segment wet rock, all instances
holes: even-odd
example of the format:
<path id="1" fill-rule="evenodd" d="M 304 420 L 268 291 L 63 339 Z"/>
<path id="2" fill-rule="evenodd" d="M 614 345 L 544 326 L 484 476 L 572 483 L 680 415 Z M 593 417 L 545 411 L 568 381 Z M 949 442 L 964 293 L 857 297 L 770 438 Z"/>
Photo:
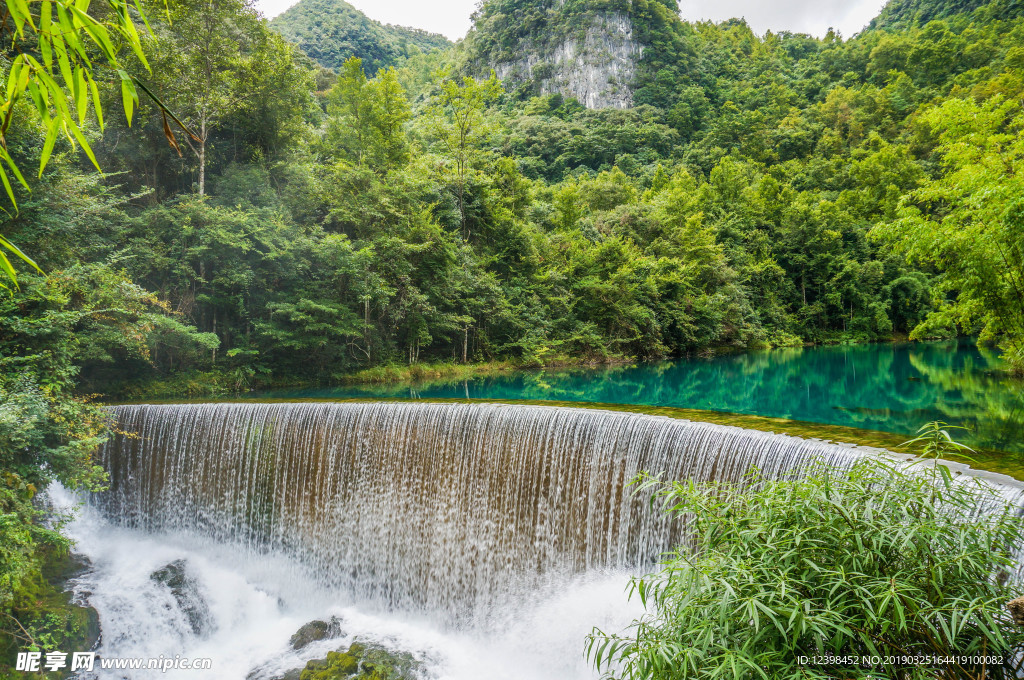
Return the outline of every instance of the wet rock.
<path id="1" fill-rule="evenodd" d="M 62 592 L 60 601 L 66 601 L 69 613 L 69 617 L 72 621 L 71 627 L 76 633 L 73 640 L 69 640 L 68 645 L 74 647 L 74 651 L 90 651 L 98 645 L 101 635 L 99 615 L 96 609 L 88 605 L 89 592 L 81 592 L 76 596 L 71 593 L 71 581 L 91 571 L 93 566 L 91 561 L 87 556 L 72 552 L 64 555 L 54 554 L 47 557 L 43 563 L 42 572 L 47 581 L 56 589 Z"/>
<path id="2" fill-rule="evenodd" d="M 47 574 L 47 577 L 56 585 L 66 588 L 69 582 L 74 579 L 82 576 L 92 570 L 92 562 L 87 556 L 75 553 L 70 553 L 67 558 L 58 562 L 52 574 Z"/>
<path id="3" fill-rule="evenodd" d="M 210 626 L 210 615 L 208 606 L 202 596 L 198 582 L 188 574 L 186 561 L 179 559 L 153 572 L 150 576 L 151 580 L 164 585 L 169 589 L 179 608 L 188 620 L 191 629 L 197 636 L 206 633 Z"/>
<path id="4" fill-rule="evenodd" d="M 305 624 L 290 638 L 290 642 L 292 649 L 298 650 L 303 648 L 314 642 L 320 641 L 325 639 L 336 638 L 342 636 L 341 623 L 337 617 L 332 617 L 327 621 L 315 620 Z"/>
<path id="5" fill-rule="evenodd" d="M 337 651 L 328 652 L 327 657 L 321 660 L 309 661 L 300 676 L 301 680 L 332 680 L 344 678 L 351 678 L 359 672 L 359 654 L 358 645 L 353 644 L 349 651 L 345 653 Z"/>
<path id="6" fill-rule="evenodd" d="M 419 671 L 423 665 L 409 653 L 397 652 L 379 647 L 368 647 L 362 657 L 360 667 L 365 675 L 356 677 L 364 677 L 370 680 L 411 680 L 420 676 Z"/>
<path id="7" fill-rule="evenodd" d="M 418 677 L 421 664 L 411 654 L 393 651 L 377 645 L 369 645 L 355 642 L 345 651 L 340 650 L 328 652 L 327 658 L 309 661 L 298 677 L 302 680 L 413 680 Z M 287 674 L 282 680 L 293 680 Z"/>

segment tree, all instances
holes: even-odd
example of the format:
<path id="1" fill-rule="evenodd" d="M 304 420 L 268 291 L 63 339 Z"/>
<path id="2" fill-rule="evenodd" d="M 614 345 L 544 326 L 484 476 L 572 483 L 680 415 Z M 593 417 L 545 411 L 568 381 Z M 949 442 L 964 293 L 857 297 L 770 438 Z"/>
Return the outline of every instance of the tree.
<path id="1" fill-rule="evenodd" d="M 458 205 L 463 237 L 468 238 L 466 226 L 465 194 L 467 179 L 475 153 L 475 147 L 491 129 L 486 123 L 485 110 L 487 105 L 498 97 L 503 91 L 493 70 L 488 80 L 481 81 L 466 75 L 460 81 L 451 77 L 446 69 L 438 74 L 438 91 L 434 96 L 427 110 L 427 119 L 430 124 L 429 132 L 436 138 L 445 154 L 454 161 Z"/>
<path id="2" fill-rule="evenodd" d="M 359 58 L 351 57 L 343 65 L 336 84 L 328 94 L 328 113 L 330 117 L 325 141 L 331 153 L 359 164 L 366 164 L 381 175 L 404 164 L 409 158 L 409 145 L 404 124 L 411 118 L 408 100 L 393 68 L 382 69 L 372 81 L 367 78 Z"/>
<path id="3" fill-rule="evenodd" d="M 931 285 L 939 308 L 913 330 L 911 338 L 926 337 L 938 328 L 958 326 L 968 332 L 980 325 L 985 338 L 998 340 L 1015 369 L 1024 371 L 1024 198 L 1024 116 L 1019 102 L 998 96 L 983 102 L 957 98 L 946 101 L 921 116 L 936 138 L 945 173 L 907 195 L 902 201 L 898 219 L 875 227 L 874 233 L 912 261 L 935 265 L 943 272 Z"/>
<path id="4" fill-rule="evenodd" d="M 208 147 L 213 131 L 229 116 L 247 104 L 268 93 L 252 84 L 260 79 L 248 77 L 249 73 L 281 61 L 281 55 L 267 49 L 274 46 L 252 38 L 260 32 L 269 30 L 260 24 L 258 14 L 248 0 L 173 0 L 169 12 L 169 24 L 160 26 L 145 46 L 151 54 L 157 81 L 154 86 L 185 123 L 195 131 L 195 137 L 188 136 L 184 139 L 196 158 L 198 169 L 197 192 L 205 195 Z"/>

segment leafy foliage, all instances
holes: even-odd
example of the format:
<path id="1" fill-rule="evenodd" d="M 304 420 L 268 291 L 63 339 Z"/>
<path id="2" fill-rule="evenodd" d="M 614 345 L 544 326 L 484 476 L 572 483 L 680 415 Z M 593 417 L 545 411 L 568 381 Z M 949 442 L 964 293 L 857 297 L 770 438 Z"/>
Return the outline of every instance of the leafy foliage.
<path id="1" fill-rule="evenodd" d="M 523 99 L 486 79 L 466 78 L 455 64 L 427 75 L 441 57 L 414 56 L 395 69 L 365 71 L 366 62 L 351 57 L 328 76 L 282 40 L 244 2 L 181 0 L 152 16 L 153 35 L 143 40 L 154 66 L 151 87 L 197 131 L 190 158 L 167 153 L 160 107 L 141 104 L 137 132 L 112 119 L 94 148 L 104 167 L 120 173 L 103 188 L 102 221 L 78 228 L 97 259 L 119 257 L 129 276 L 218 343 L 159 342 L 147 359 L 84 368 L 83 379 L 104 391 L 129 379 L 162 380 L 209 370 L 217 382 L 250 386 L 270 380 L 331 380 L 380 364 L 507 359 L 528 364 L 616 360 L 810 342 L 847 342 L 979 332 L 1014 354 L 1013 267 L 1000 269 L 993 257 L 1001 247 L 1013 263 L 1012 187 L 997 170 L 1013 160 L 1014 111 L 1024 60 L 1014 51 L 1024 31 L 1019 20 L 993 20 L 995 4 L 902 30 L 869 31 L 849 41 L 787 34 L 754 35 L 743 22 L 684 23 L 673 16 L 671 3 L 485 3 L 473 39 L 514 42 L 561 11 L 585 23 L 593 12 L 630 12 L 647 47 L 637 83 L 635 109 L 590 111 L 558 95 Z M 69 247 L 71 231 L 33 199 L 25 199 L 25 214 L 4 233 L 57 267 L 86 249 Z M 962 137 L 988 156 L 951 148 L 953 111 L 993 122 Z M 26 127 L 8 145 L 20 157 L 35 158 L 43 143 Z M 80 196 L 71 175 L 45 180 L 71 188 L 54 196 Z M 130 74 L 145 74 L 143 63 L 126 62 Z M 55 154 L 71 157 L 66 143 Z"/>
<path id="2" fill-rule="evenodd" d="M 937 148 L 945 173 L 904 197 L 898 220 L 875 228 L 880 237 L 891 239 L 898 249 L 914 259 L 936 264 L 943 272 L 934 289 L 941 299 L 937 310 L 915 329 L 913 336 L 924 337 L 944 327 L 981 325 L 985 337 L 999 339 L 1016 368 L 1024 367 L 1024 249 L 1021 240 L 1024 229 L 1024 208 L 1021 179 L 1024 168 L 1024 144 L 1019 137 L 1024 120 L 1019 101 L 1007 100 L 1000 94 L 982 103 L 963 98 L 954 98 L 927 112 L 920 120 L 938 138 Z"/>
<path id="3" fill-rule="evenodd" d="M 649 612 L 626 634 L 595 633 L 588 642 L 591 659 L 623 678 L 929 678 L 951 673 L 959 677 L 1014 678 L 1009 667 L 965 660 L 985 656 L 1006 658 L 1008 664 L 1024 636 L 1004 606 L 1016 594 L 1003 578 L 991 578 L 1016 568 L 1010 551 L 1021 540 L 1021 528 L 1010 507 L 994 489 L 977 480 L 940 480 L 923 470 L 908 470 L 891 463 L 862 461 L 846 474 L 821 468 L 798 480 L 759 480 L 747 491 L 720 484 L 701 485 L 644 478 L 639 488 L 654 489 L 668 512 L 684 521 L 693 541 L 666 560 L 658 573 L 634 581 L 632 590 Z M 876 656 L 883 660 L 875 665 L 827 660 L 846 656 L 857 658 Z M 898 659 L 917 656 L 918 662 L 904 663 Z"/>
<path id="4" fill-rule="evenodd" d="M 95 165 L 95 156 L 83 131 L 89 109 L 93 107 L 99 126 L 103 126 L 102 109 L 96 71 L 89 53 L 96 51 L 119 76 L 125 114 L 130 122 L 138 96 L 132 77 L 120 67 L 116 44 L 121 40 L 133 50 L 142 63 L 146 64 L 140 37 L 130 10 L 142 10 L 138 0 L 111 0 L 109 18 L 97 18 L 79 3 L 51 0 L 40 2 L 37 7 L 27 0 L 7 0 L 4 8 L 2 30 L 6 49 L 2 62 L 7 75 L 7 85 L 0 100 L 0 181 L 13 208 L 18 208 L 14 180 L 27 189 L 29 186 L 8 146 L 8 135 L 19 104 L 28 101 L 45 131 L 45 140 L 38 158 L 39 175 L 45 170 L 59 135 L 63 134 L 72 144 L 78 143 Z M 36 263 L 5 237 L 0 236 L 0 268 L 12 284 L 17 285 L 17 274 L 7 254 L 12 254 L 38 270 Z"/>
<path id="5" fill-rule="evenodd" d="M 896 0 L 886 4 L 879 15 L 869 24 L 873 28 L 882 28 L 886 29 L 905 28 L 915 25 L 924 25 L 933 20 L 945 19 L 958 14 L 967 13 L 987 5 L 1001 14 L 1020 9 L 1013 0 Z"/>

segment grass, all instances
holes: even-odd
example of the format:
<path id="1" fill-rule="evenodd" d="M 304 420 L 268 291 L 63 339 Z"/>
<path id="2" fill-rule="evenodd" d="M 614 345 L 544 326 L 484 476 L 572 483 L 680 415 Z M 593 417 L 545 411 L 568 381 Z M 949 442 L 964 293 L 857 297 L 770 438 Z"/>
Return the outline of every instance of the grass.
<path id="1" fill-rule="evenodd" d="M 367 384 L 384 384 L 391 385 L 405 383 L 419 383 L 439 380 L 455 382 L 498 373 L 521 370 L 525 367 L 509 361 L 498 361 L 494 362 L 461 364 L 446 362 L 375 366 L 340 377 L 339 382 L 344 385 Z"/>

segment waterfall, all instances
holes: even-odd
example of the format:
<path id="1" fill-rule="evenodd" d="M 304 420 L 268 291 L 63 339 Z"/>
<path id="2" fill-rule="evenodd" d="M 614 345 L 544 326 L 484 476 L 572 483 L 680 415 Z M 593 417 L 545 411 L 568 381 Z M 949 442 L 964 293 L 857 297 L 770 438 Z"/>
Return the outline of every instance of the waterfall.
<path id="1" fill-rule="evenodd" d="M 113 406 L 119 432 L 98 453 L 110 476 L 110 489 L 90 495 L 67 531 L 92 567 L 72 583 L 75 596 L 97 608 L 102 626 L 101 658 L 176 656 L 214 659 L 216 676 L 228 680 L 275 680 L 356 641 L 411 654 L 425 665 L 419 677 L 436 680 L 596 680 L 597 675 L 583 654 L 583 638 L 595 627 L 621 631 L 643 614 L 642 604 L 625 593 L 631 575 L 645 572 L 684 538 L 683 527 L 626 485 L 642 470 L 675 480 L 746 482 L 755 467 L 767 478 L 796 477 L 818 462 L 840 470 L 879 451 L 717 425 L 612 411 L 518 405 L 402 403 L 250 403 Z M 1024 494 L 1013 480 L 951 464 L 957 479 L 968 484 L 977 475 L 999 488 L 1003 498 L 1024 509 Z M 291 636 L 310 621 L 331 622 L 338 634 L 296 649 Z M 983 493 L 968 513 L 980 517 L 1001 510 L 1000 499 Z M 56 507 L 71 508 L 77 497 L 55 486 Z M 159 677 L 192 679 L 188 670 Z M 142 672 L 124 674 L 132 680 L 155 678 Z"/>
<path id="2" fill-rule="evenodd" d="M 112 522 L 152 532 L 189 531 L 236 547 L 240 555 L 287 554 L 310 571 L 320 588 L 341 589 L 356 599 L 403 611 L 419 611 L 451 620 L 487 616 L 508 599 L 552 580 L 602 569 L 634 570 L 650 566 L 679 539 L 680 526 L 626 486 L 642 470 L 679 480 L 744 482 L 754 467 L 772 479 L 794 474 L 816 461 L 845 468 L 864 453 L 853 448 L 820 441 L 662 417 L 596 410 L 534 406 L 407 403 L 121 405 L 112 409 L 122 432 L 100 450 L 101 462 L 110 473 L 110 489 L 89 500 Z"/>

